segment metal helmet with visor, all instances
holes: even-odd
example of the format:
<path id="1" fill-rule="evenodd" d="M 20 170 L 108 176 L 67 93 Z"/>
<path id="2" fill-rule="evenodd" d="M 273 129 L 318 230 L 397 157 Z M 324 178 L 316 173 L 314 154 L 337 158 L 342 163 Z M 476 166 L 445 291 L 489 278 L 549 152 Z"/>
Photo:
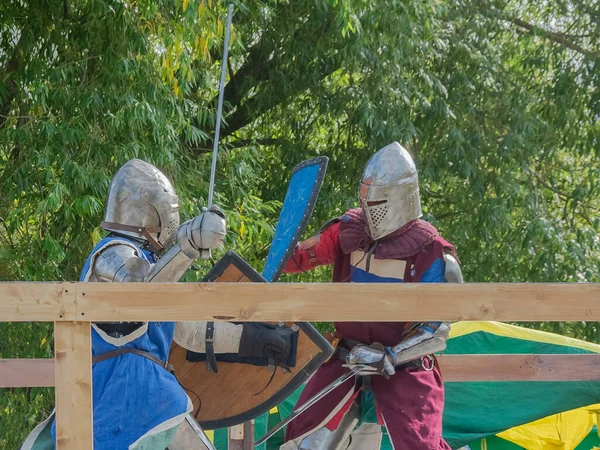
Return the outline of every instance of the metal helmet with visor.
<path id="1" fill-rule="evenodd" d="M 413 160 L 408 151 L 397 142 L 393 143 L 381 149 L 372 156 L 365 167 L 360 184 L 359 193 L 360 202 L 367 223 L 369 235 L 373 240 L 377 240 L 388 235 L 414 220 L 422 216 L 418 180 L 418 174 Z"/>
<path id="2" fill-rule="evenodd" d="M 153 165 L 139 159 L 132 159 L 123 165 L 116 174 L 111 182 L 105 212 L 104 220 L 101 225 L 103 229 L 136 238 L 146 240 L 155 252 L 159 252 L 169 247 L 175 238 L 179 225 L 179 217 L 178 198 L 171 183 L 165 175 Z"/>

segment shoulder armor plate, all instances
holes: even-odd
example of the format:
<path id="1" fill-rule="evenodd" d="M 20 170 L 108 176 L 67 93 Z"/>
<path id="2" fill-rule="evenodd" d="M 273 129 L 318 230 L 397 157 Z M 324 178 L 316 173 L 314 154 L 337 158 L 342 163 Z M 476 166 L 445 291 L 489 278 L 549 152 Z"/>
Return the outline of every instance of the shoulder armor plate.
<path id="1" fill-rule="evenodd" d="M 445 281 L 452 283 L 462 283 L 464 282 L 462 273 L 460 265 L 457 259 L 452 255 L 448 253 L 444 253 L 445 269 Z"/>
<path id="2" fill-rule="evenodd" d="M 140 272 L 145 272 L 144 275 L 149 271 L 150 265 L 147 261 L 140 257 L 139 252 L 135 246 L 122 243 L 118 243 L 109 246 L 98 252 L 93 263 L 90 281 L 120 282 L 127 281 L 141 281 Z"/>

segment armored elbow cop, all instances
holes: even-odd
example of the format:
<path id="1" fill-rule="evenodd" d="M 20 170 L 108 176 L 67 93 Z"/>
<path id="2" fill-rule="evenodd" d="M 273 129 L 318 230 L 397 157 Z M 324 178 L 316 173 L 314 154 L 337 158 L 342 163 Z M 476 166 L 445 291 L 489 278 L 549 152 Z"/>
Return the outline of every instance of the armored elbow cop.
<path id="1" fill-rule="evenodd" d="M 391 349 L 391 356 L 395 356 L 394 365 L 397 366 L 407 362 L 413 361 L 422 357 L 445 350 L 450 331 L 450 322 L 426 322 L 417 324 L 408 332 L 403 340 Z M 444 275 L 446 282 L 455 283 L 463 283 L 463 277 L 459 262 L 452 254 L 444 253 L 445 271 Z"/>
<path id="2" fill-rule="evenodd" d="M 445 350 L 450 330 L 450 324 L 447 322 L 428 322 L 419 324 L 412 329 L 403 340 L 391 349 L 392 356 L 395 356 L 394 365 L 396 366 Z"/>

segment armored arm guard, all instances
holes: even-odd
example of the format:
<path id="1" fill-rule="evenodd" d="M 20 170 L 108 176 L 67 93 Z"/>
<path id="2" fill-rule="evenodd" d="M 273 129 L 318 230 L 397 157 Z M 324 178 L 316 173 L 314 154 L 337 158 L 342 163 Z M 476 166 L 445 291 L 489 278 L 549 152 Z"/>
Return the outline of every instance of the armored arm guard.
<path id="1" fill-rule="evenodd" d="M 427 322 L 416 325 L 406 336 L 403 340 L 391 349 L 391 352 L 388 351 L 395 366 L 421 358 L 425 356 L 445 350 L 446 346 L 446 342 L 449 338 L 450 326 L 450 322 Z M 444 252 L 443 257 L 445 262 L 444 277 L 446 282 L 455 283 L 463 283 L 463 277 L 459 262 L 452 254 Z"/>
<path id="2" fill-rule="evenodd" d="M 180 280 L 196 258 L 209 256 L 210 249 L 219 247 L 222 243 L 225 235 L 225 221 L 223 213 L 214 207 L 193 219 L 183 224 L 178 230 L 177 241 L 157 263 L 151 266 L 148 261 L 140 257 L 139 250 L 135 245 L 124 240 L 119 240 L 103 249 L 93 256 L 92 264 L 89 281 L 119 282 L 151 281 L 156 282 L 175 282 Z"/>
<path id="3" fill-rule="evenodd" d="M 188 350 L 199 353 L 207 353 L 206 335 L 208 322 L 178 322 L 175 327 L 174 340 L 180 346 Z M 218 354 L 229 353 L 238 353 L 243 329 L 243 325 L 237 325 L 227 322 L 215 322 L 213 331 L 214 353 Z"/>
<path id="4" fill-rule="evenodd" d="M 244 357 L 268 358 L 277 364 L 286 364 L 292 355 L 294 342 L 289 328 L 260 323 L 246 323 L 239 325 L 227 322 L 214 322 L 211 341 L 213 348 L 209 350 L 215 354 L 232 354 Z M 175 327 L 174 340 L 177 344 L 191 351 L 199 353 L 209 353 L 206 340 L 208 322 L 178 322 Z"/>
<path id="5" fill-rule="evenodd" d="M 380 370 L 384 371 L 390 375 L 394 373 L 394 368 L 444 350 L 449 337 L 450 327 L 450 322 L 426 322 L 416 324 L 407 332 L 401 342 L 393 347 L 387 347 L 383 350 L 363 345 L 358 345 L 351 350 L 347 358 L 347 363 L 352 365 L 361 364 L 370 364 L 376 366 L 380 365 Z M 444 253 L 443 257 L 445 262 L 444 277 L 446 282 L 463 283 L 463 278 L 459 263 L 453 255 Z"/>
<path id="6" fill-rule="evenodd" d="M 197 257 L 209 258 L 210 250 L 221 246 L 225 237 L 226 232 L 225 217 L 221 210 L 214 206 L 204 212 L 181 225 L 177 234 L 177 243 L 170 248 L 153 267 L 145 280 L 151 282 L 175 282 L 180 280 Z"/>
<path id="7" fill-rule="evenodd" d="M 151 269 L 150 262 L 143 258 L 138 248 L 133 244 L 125 240 L 118 239 L 111 242 L 91 256 L 90 267 L 83 281 L 102 282 L 127 282 L 142 281 Z M 115 345 L 122 345 L 137 338 L 141 333 L 145 332 L 146 325 L 141 322 L 105 322 L 91 324 L 104 340 Z"/>
<path id="8" fill-rule="evenodd" d="M 177 344 L 189 350 L 200 353 L 227 354 L 235 354 L 252 357 L 270 357 L 277 362 L 286 361 L 291 350 L 291 341 L 289 336 L 281 336 L 280 330 L 271 328 L 265 325 L 248 323 L 241 325 L 225 322 L 210 323 L 203 321 L 199 322 L 178 322 L 175 327 L 174 340 Z M 222 212 L 214 207 L 180 226 L 177 235 L 177 241 L 153 267 L 145 280 L 151 282 L 166 282 L 179 281 L 196 258 L 210 255 L 209 249 L 218 247 L 222 244 L 225 234 L 225 220 Z"/>
<path id="9" fill-rule="evenodd" d="M 178 282 L 198 257 L 209 257 L 211 248 L 218 248 L 222 243 L 226 232 L 224 215 L 217 207 L 212 208 L 181 225 L 177 233 L 177 240 L 152 268 L 143 281 L 150 282 Z M 178 322 L 175 327 L 174 340 L 177 344 L 189 350 L 204 353 L 206 349 L 206 336 L 207 322 Z M 240 343 L 243 326 L 224 322 L 217 322 L 214 326 L 215 353 L 237 353 Z"/>
<path id="10" fill-rule="evenodd" d="M 191 236 L 190 228 L 194 223 L 190 221 L 182 225 L 178 233 L 177 241 L 158 262 L 145 280 L 152 282 L 164 282 L 179 281 L 192 264 L 195 259 L 201 256 L 201 250 L 197 249 Z M 188 350 L 201 353 L 208 353 L 207 330 L 208 322 L 202 321 L 194 322 L 176 322 L 173 340 L 179 345 Z M 212 324 L 212 332 L 211 342 L 213 346 L 210 351 L 216 353 L 237 353 L 240 346 L 240 342 L 243 329 L 243 325 L 237 325 L 226 322 L 217 322 Z"/>
<path id="11" fill-rule="evenodd" d="M 451 326 L 446 322 L 430 322 L 418 324 L 409 331 L 400 343 L 393 347 L 385 347 L 375 344 L 371 346 L 363 345 L 356 345 L 348 354 L 346 361 L 349 365 L 371 365 L 375 369 L 391 375 L 395 373 L 394 367 L 400 366 L 444 350 Z"/>

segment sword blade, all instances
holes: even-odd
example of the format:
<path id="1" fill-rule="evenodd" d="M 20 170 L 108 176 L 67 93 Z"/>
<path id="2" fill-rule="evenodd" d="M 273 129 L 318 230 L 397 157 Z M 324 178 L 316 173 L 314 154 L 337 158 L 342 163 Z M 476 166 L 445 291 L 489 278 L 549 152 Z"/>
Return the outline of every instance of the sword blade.
<path id="1" fill-rule="evenodd" d="M 259 439 L 254 445 L 257 446 L 265 442 L 281 429 L 291 422 L 324 397 L 342 384 L 362 371 L 369 368 L 369 366 L 356 366 L 349 372 L 335 380 L 319 392 L 300 407 L 292 412 L 290 415 L 270 430 L 268 431 L 266 435 Z"/>
<path id="2" fill-rule="evenodd" d="M 212 443 L 204 431 L 193 417 L 189 413 L 186 417 L 186 420 L 192 429 L 208 450 L 216 450 L 215 446 Z"/>
<path id="3" fill-rule="evenodd" d="M 229 3 L 226 29 L 224 43 L 224 47 L 221 71 L 221 75 L 219 89 L 218 102 L 216 120 L 216 127 L 213 145 L 212 159 L 210 179 L 208 198 L 208 207 L 212 206 L 213 202 L 213 198 L 215 178 L 217 158 L 220 129 L 220 125 L 222 113 L 223 99 L 224 94 L 227 65 L 231 24 L 232 23 L 233 5 Z"/>

